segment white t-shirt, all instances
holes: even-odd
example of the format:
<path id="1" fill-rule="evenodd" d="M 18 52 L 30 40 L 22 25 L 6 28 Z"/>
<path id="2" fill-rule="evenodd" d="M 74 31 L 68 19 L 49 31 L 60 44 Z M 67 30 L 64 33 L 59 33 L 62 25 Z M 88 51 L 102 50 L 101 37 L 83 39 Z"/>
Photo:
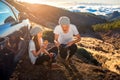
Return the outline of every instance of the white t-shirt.
<path id="1" fill-rule="evenodd" d="M 36 60 L 38 57 L 34 56 L 32 52 L 34 50 L 36 50 L 34 41 L 32 40 L 30 40 L 29 43 L 29 57 L 32 64 L 35 64 Z M 43 41 L 44 40 L 40 39 L 41 43 L 43 43 Z"/>
<path id="2" fill-rule="evenodd" d="M 71 24 L 69 25 L 70 29 L 69 27 L 69 32 L 68 33 L 64 33 L 61 26 L 59 25 L 55 27 L 54 32 L 54 33 L 59 35 L 58 40 L 60 44 L 66 44 L 71 41 L 73 41 L 73 35 L 75 35 L 79 34 L 79 33 L 75 25 Z"/>

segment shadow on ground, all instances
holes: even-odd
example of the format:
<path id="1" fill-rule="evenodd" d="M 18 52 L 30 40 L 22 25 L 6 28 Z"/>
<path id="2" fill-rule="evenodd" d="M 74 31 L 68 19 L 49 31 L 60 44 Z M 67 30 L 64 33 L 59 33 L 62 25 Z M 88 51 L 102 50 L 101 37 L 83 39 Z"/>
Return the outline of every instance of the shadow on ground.
<path id="1" fill-rule="evenodd" d="M 85 62 L 85 60 L 84 60 L 80 57 L 78 57 L 78 54 L 74 56 L 73 57 L 72 62 L 73 60 L 73 64 L 71 65 L 67 65 L 60 63 L 58 63 L 59 67 L 58 68 L 48 69 L 50 68 L 45 68 L 45 67 L 41 65 L 35 66 L 30 63 L 28 56 L 28 54 L 25 54 L 24 56 L 17 66 L 15 71 L 11 77 L 11 79 L 9 80 L 118 80 L 120 79 L 120 75 L 116 74 L 117 73 L 112 72 L 107 69 L 102 68 L 100 65 L 96 65 L 91 62 Z M 85 54 L 84 50 L 83 51 Z M 85 57 L 84 55 L 83 57 Z M 98 62 L 97 64 L 99 64 Z M 89 61 L 89 58 L 88 59 Z"/>

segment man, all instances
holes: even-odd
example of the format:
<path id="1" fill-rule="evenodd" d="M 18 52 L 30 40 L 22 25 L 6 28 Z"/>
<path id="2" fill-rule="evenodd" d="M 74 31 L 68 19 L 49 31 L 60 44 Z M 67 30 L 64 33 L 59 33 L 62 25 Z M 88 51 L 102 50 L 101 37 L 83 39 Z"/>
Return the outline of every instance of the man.
<path id="1" fill-rule="evenodd" d="M 55 33 L 54 40 L 55 44 L 58 48 L 59 47 L 60 52 L 60 56 L 65 59 L 66 57 L 66 60 L 70 60 L 70 59 L 75 53 L 77 49 L 77 47 L 75 43 L 79 42 L 81 38 L 79 33 L 75 25 L 71 24 L 70 23 L 70 19 L 68 17 L 64 16 L 60 17 L 59 21 L 59 25 L 56 26 L 54 30 L 54 35 Z M 60 51 L 66 48 L 69 52 L 69 57 L 67 53 L 62 52 Z M 72 38 L 75 37 L 75 39 Z M 63 47 L 65 48 L 62 48 Z"/>

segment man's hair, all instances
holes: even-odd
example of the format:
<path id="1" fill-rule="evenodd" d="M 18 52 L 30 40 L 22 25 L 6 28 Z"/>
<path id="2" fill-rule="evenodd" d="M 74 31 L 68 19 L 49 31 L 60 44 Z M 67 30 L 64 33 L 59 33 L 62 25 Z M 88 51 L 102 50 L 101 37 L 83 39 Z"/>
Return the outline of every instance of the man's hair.
<path id="1" fill-rule="evenodd" d="M 68 17 L 64 16 L 63 16 L 59 18 L 59 22 L 57 22 L 61 25 L 69 25 L 70 23 L 70 19 Z"/>

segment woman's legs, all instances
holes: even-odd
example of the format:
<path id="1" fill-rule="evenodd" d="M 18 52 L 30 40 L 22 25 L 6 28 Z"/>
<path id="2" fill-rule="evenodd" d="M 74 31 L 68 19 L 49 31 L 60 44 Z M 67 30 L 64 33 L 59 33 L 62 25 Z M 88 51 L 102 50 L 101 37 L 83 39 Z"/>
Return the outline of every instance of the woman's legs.
<path id="1" fill-rule="evenodd" d="M 56 56 L 58 53 L 58 48 L 56 46 L 51 48 L 47 51 L 50 53 L 54 53 Z"/>
<path id="2" fill-rule="evenodd" d="M 53 47 L 47 51 L 50 53 L 53 53 L 52 62 L 56 62 L 56 60 L 58 52 L 58 48 L 56 47 L 57 46 Z"/>
<path id="3" fill-rule="evenodd" d="M 39 56 L 37 59 L 35 64 L 37 65 L 42 64 L 45 62 L 50 62 L 50 58 L 49 55 L 41 55 L 43 56 Z"/>

